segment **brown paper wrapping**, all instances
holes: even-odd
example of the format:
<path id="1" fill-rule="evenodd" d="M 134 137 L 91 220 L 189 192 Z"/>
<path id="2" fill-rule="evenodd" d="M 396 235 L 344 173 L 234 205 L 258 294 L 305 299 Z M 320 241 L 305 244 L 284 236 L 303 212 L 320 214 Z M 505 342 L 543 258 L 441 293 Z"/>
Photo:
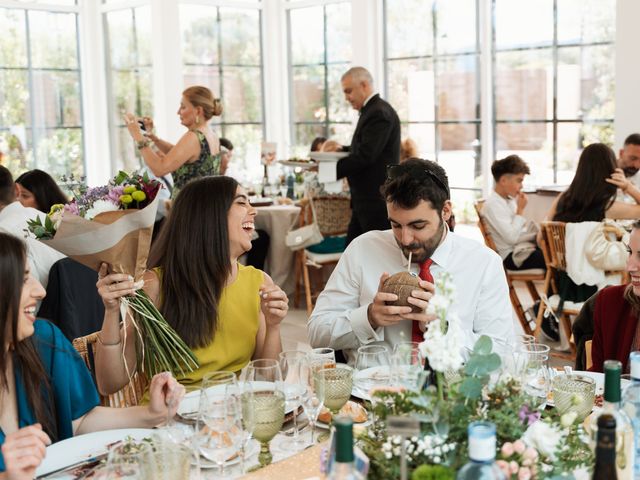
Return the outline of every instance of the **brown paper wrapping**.
<path id="1" fill-rule="evenodd" d="M 49 240 L 43 240 L 43 243 L 94 270 L 98 271 L 102 262 L 109 264 L 111 272 L 133 275 L 137 281 L 141 279 L 146 268 L 157 207 L 159 200 L 157 196 L 153 202 L 143 209 L 119 210 L 99 214 L 91 221 L 75 215 L 64 215 L 54 238 Z"/>

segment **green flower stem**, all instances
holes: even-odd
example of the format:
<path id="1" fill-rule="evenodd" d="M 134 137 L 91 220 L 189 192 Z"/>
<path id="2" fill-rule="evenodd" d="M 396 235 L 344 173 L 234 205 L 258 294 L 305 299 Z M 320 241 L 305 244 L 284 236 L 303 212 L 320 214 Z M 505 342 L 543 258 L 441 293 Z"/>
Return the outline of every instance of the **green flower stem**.
<path id="1" fill-rule="evenodd" d="M 436 374 L 438 398 L 440 401 L 444 401 L 444 376 L 443 372 L 437 371 Z"/>

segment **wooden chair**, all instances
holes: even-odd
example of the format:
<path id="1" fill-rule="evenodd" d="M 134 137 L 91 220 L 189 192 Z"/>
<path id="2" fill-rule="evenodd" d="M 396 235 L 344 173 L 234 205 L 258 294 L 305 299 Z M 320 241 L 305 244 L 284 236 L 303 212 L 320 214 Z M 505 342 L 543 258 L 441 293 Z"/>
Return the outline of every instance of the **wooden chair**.
<path id="1" fill-rule="evenodd" d="M 315 300 L 324 287 L 324 278 L 317 278 L 312 283 L 309 267 L 313 267 L 319 271 L 317 277 L 321 277 L 324 266 L 337 264 L 343 252 L 331 253 L 316 253 L 304 249 L 297 252 L 296 265 L 296 281 L 295 304 L 298 305 L 301 288 L 304 288 L 308 316 L 312 312 Z M 320 232 L 326 237 L 333 236 L 346 235 L 351 217 L 350 197 L 340 196 L 321 196 L 312 199 L 315 216 Z M 308 199 L 301 203 L 300 226 L 308 225 L 313 222 L 313 210 Z"/>
<path id="2" fill-rule="evenodd" d="M 587 340 L 584 345 L 585 351 L 585 369 L 589 369 L 593 365 L 592 356 L 592 340 Z"/>
<path id="3" fill-rule="evenodd" d="M 559 293 L 555 280 L 556 273 L 562 271 L 566 272 L 566 250 L 565 241 L 566 223 L 555 221 L 546 221 L 541 224 L 544 240 L 543 250 L 547 267 L 544 283 L 544 292 Z M 579 314 L 579 308 L 569 308 L 565 306 L 558 319 L 566 337 L 569 341 L 571 353 L 567 354 L 556 352 L 551 355 L 566 359 L 575 360 L 576 347 L 572 337 L 571 326 L 571 317 Z M 555 316 L 557 307 L 552 305 L 546 295 L 543 295 L 538 313 L 534 335 L 539 333 L 545 310 L 550 310 Z M 620 275 L 622 282 L 626 281 L 626 271 L 607 271 L 606 275 Z M 605 232 L 620 234 L 619 230 L 612 228 L 605 228 Z"/>
<path id="4" fill-rule="evenodd" d="M 128 407 L 138 405 L 144 394 L 147 384 L 146 378 L 143 375 L 136 372 L 131 379 L 130 383 L 117 392 L 106 396 L 100 395 L 101 405 L 111 407 Z M 72 344 L 84 361 L 87 367 L 93 375 L 95 370 L 94 367 L 94 358 L 95 344 L 98 338 L 98 332 L 89 335 L 77 338 L 73 340 Z"/>
<path id="5" fill-rule="evenodd" d="M 504 269 L 509 290 L 509 294 L 512 305 L 525 334 L 532 335 L 534 331 L 530 323 L 535 319 L 528 319 L 514 285 L 516 282 L 524 282 L 534 303 L 541 299 L 534 282 L 539 281 L 541 282 L 545 280 L 545 271 L 542 269 L 534 269 L 518 271 Z M 474 204 L 478 217 L 478 226 L 483 236 L 486 245 L 493 250 L 497 252 L 496 246 L 489 229 L 486 220 L 481 213 L 484 204 L 484 200 L 479 200 Z"/>

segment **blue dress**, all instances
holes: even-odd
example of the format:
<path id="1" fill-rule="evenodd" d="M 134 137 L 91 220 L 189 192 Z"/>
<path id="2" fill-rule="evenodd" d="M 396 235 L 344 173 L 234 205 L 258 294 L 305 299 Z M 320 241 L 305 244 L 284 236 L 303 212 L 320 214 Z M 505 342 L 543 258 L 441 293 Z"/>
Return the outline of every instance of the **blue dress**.
<path id="1" fill-rule="evenodd" d="M 45 320 L 37 320 L 34 324 L 35 332 L 32 338 L 48 377 L 54 398 L 58 433 L 58 441 L 73 437 L 72 421 L 83 416 L 99 404 L 99 397 L 92 378 L 85 364 L 71 344 L 57 327 Z M 22 377 L 20 365 L 14 366 L 19 428 L 25 427 L 36 423 L 35 417 L 29 405 Z M 4 459 L 0 451 L 0 473 L 5 470 Z M 0 428 L 0 446 L 5 442 L 5 435 Z"/>

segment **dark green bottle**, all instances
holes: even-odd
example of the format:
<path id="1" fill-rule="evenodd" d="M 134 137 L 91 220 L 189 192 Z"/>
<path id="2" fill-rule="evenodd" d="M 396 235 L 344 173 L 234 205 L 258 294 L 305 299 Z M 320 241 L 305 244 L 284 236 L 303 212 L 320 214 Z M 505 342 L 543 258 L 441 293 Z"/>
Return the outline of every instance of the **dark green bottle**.
<path id="1" fill-rule="evenodd" d="M 603 414 L 598 419 L 598 429 L 595 456 L 595 465 L 592 478 L 594 480 L 617 480 L 616 457 L 616 421 L 614 416 L 610 414 Z"/>

